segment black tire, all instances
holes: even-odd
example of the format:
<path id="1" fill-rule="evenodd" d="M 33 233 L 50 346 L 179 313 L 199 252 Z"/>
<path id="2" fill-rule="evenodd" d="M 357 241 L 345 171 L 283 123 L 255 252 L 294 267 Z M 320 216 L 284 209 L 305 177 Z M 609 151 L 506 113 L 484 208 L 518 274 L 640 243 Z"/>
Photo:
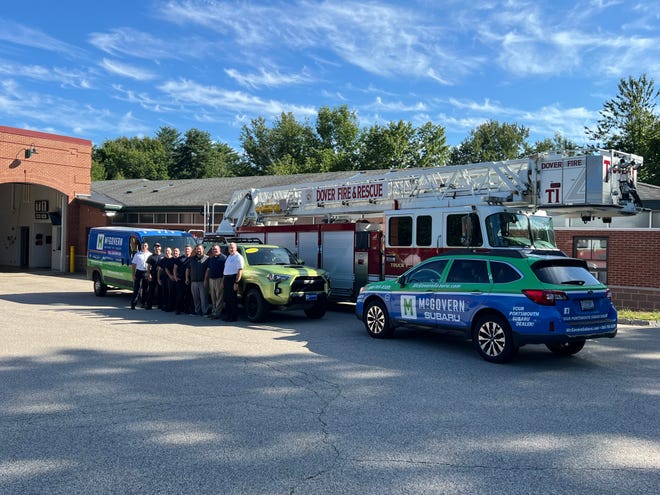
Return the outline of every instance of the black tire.
<path id="1" fill-rule="evenodd" d="M 103 282 L 99 273 L 95 272 L 93 276 L 93 288 L 95 296 L 102 297 L 106 295 L 108 288 Z"/>
<path id="2" fill-rule="evenodd" d="M 258 288 L 250 288 L 244 296 L 244 302 L 243 302 L 246 312 L 247 319 L 252 322 L 263 322 L 266 318 L 269 311 L 269 307 Z"/>
<path id="3" fill-rule="evenodd" d="M 313 305 L 304 309 L 305 314 L 308 318 L 313 319 L 318 319 L 322 318 L 325 314 L 327 309 L 327 301 L 320 301 Z"/>
<path id="4" fill-rule="evenodd" d="M 478 318 L 473 327 L 472 339 L 474 347 L 483 359 L 489 362 L 496 363 L 505 363 L 511 361 L 519 351 L 513 339 L 511 330 L 507 321 L 499 315 L 493 314 L 488 314 Z"/>
<path id="5" fill-rule="evenodd" d="M 394 330 L 390 322 L 388 311 L 383 303 L 378 300 L 367 302 L 364 312 L 363 321 L 366 329 L 369 335 L 374 338 L 388 338 L 393 336 Z"/>
<path id="6" fill-rule="evenodd" d="M 568 356 L 573 355 L 579 352 L 584 347 L 586 340 L 578 340 L 576 341 L 567 342 L 559 344 L 546 344 L 546 346 L 553 354 L 561 356 Z"/>

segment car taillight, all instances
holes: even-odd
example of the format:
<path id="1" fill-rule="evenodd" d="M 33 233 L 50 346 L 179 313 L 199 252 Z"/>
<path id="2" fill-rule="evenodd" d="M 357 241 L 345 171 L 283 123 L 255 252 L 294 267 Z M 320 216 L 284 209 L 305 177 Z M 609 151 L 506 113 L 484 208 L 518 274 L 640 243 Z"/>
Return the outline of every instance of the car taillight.
<path id="1" fill-rule="evenodd" d="M 565 292 L 561 291 L 547 290 L 533 290 L 523 290 L 522 292 L 530 299 L 534 302 L 541 305 L 555 305 L 555 302 L 559 300 L 567 300 L 567 296 Z"/>

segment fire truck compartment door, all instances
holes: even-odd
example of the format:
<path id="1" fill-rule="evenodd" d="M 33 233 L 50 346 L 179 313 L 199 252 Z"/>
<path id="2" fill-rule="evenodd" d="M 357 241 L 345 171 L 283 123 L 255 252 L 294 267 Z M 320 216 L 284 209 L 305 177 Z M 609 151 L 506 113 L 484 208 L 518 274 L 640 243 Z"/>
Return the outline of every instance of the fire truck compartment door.
<path id="1" fill-rule="evenodd" d="M 322 232 L 322 268 L 329 272 L 331 277 L 331 285 L 333 290 L 340 290 L 353 291 L 354 283 L 354 231 L 342 231 L 340 232 Z"/>

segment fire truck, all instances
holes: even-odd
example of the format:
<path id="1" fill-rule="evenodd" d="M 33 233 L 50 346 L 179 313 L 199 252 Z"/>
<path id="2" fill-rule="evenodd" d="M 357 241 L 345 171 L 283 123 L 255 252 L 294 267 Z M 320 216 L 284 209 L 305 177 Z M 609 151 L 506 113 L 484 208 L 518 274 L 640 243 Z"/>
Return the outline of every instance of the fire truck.
<path id="1" fill-rule="evenodd" d="M 330 273 L 333 299 L 354 300 L 362 286 L 369 282 L 396 277 L 422 260 L 450 249 L 463 248 L 509 248 L 561 253 L 556 246 L 552 220 L 555 215 L 581 218 L 585 222 L 599 217 L 606 222 L 614 216 L 635 215 L 642 207 L 635 187 L 637 170 L 643 163 L 642 157 L 611 150 L 551 151 L 523 159 L 428 168 L 361 172 L 347 179 L 236 191 L 232 196 L 216 233 L 222 235 L 259 237 L 263 242 L 287 247 L 309 266 L 322 268 Z"/>

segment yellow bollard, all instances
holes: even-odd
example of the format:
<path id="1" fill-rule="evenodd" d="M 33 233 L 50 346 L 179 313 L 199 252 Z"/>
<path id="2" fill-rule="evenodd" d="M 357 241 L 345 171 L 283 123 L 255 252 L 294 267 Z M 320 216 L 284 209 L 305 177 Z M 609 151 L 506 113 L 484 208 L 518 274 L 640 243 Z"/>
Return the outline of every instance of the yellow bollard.
<path id="1" fill-rule="evenodd" d="M 75 269 L 75 246 L 70 246 L 69 263 L 69 267 L 70 273 L 74 273 Z"/>

